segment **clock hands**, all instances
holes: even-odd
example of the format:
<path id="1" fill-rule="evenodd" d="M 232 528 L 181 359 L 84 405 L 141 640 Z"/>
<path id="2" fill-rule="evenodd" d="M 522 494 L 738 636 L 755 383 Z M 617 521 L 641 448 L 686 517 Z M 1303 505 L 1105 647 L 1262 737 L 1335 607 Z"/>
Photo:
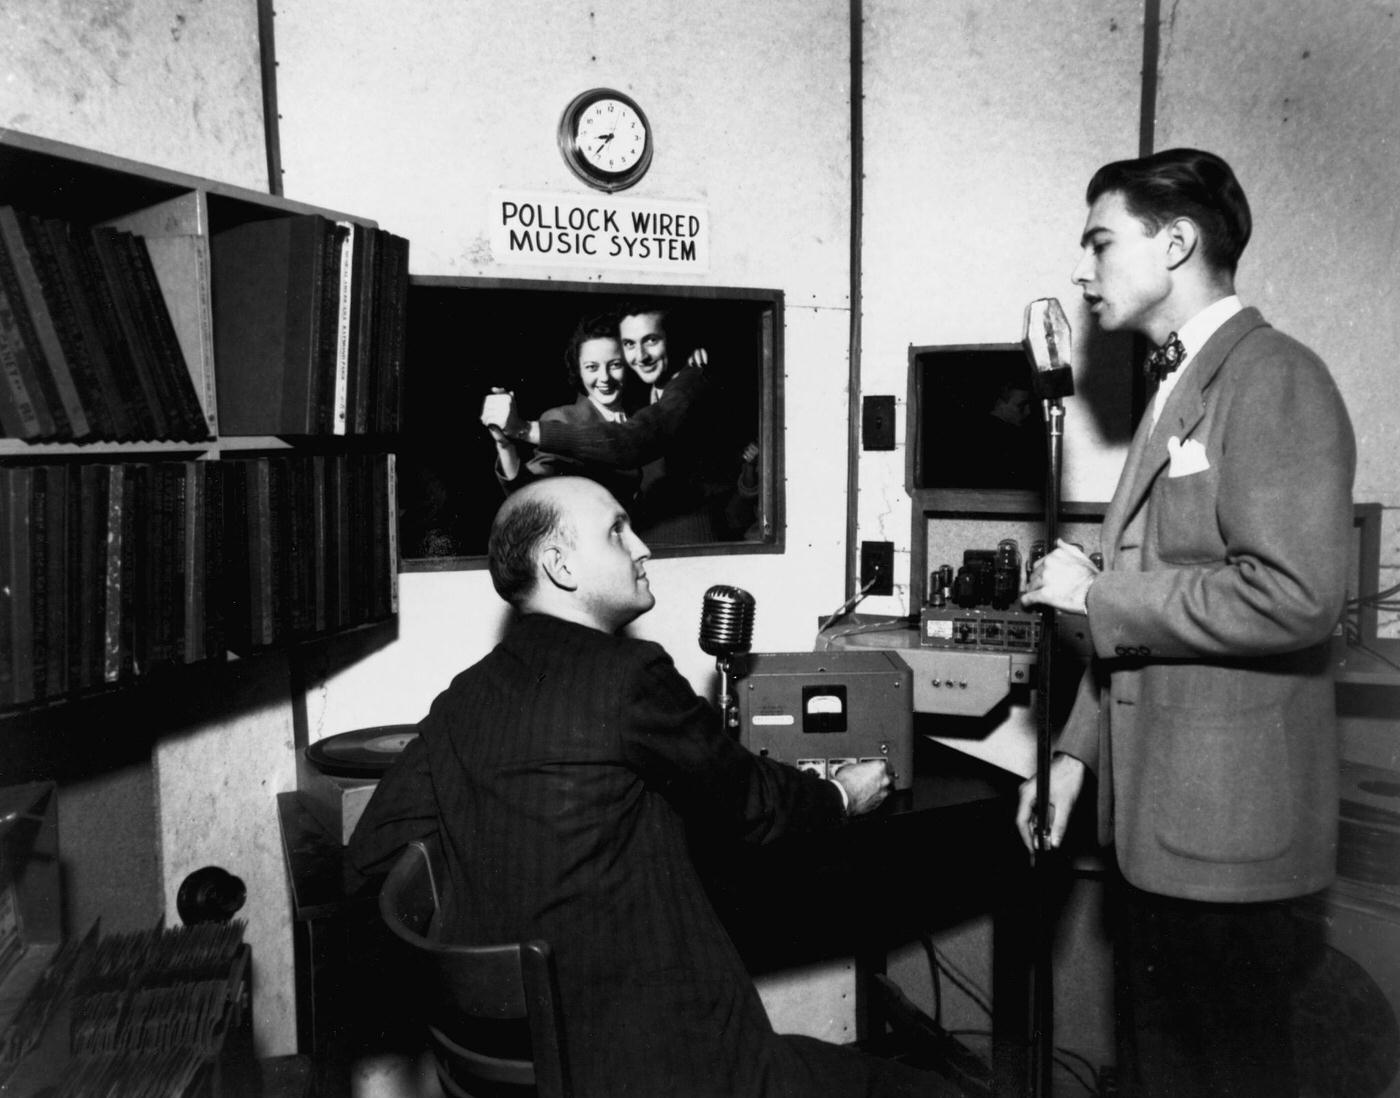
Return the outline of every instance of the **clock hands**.
<path id="1" fill-rule="evenodd" d="M 578 95 L 566 108 L 558 129 L 558 144 L 571 170 L 586 183 L 610 192 L 631 186 L 645 173 L 651 158 L 650 134 L 646 119 L 639 109 L 626 95 L 604 88 L 595 88 Z"/>

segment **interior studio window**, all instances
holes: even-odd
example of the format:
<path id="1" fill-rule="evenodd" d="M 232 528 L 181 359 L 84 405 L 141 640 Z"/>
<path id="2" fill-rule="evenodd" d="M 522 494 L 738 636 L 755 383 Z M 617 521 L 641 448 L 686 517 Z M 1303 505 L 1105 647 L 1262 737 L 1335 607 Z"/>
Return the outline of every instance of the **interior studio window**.
<path id="1" fill-rule="evenodd" d="M 403 432 L 397 459 L 400 555 L 404 571 L 483 567 L 491 520 L 508 491 L 523 478 L 574 472 L 604 483 L 630 511 L 635 527 L 657 556 L 782 550 L 781 404 L 783 297 L 779 290 L 639 286 L 419 276 L 410 284 L 403 382 Z M 605 421 L 601 410 L 651 422 L 653 357 L 664 351 L 668 383 L 699 349 L 706 359 L 704 386 L 692 393 L 683 416 L 666 415 L 667 431 L 654 433 L 644 462 L 611 453 L 544 453 L 522 443 L 514 453 L 524 472 L 511 479 L 498 462 L 497 447 L 480 421 L 483 399 L 495 388 L 513 392 L 519 413 L 527 420 L 556 419 L 587 428 Z M 608 342 L 620 318 L 646 316 L 645 324 L 623 324 L 618 343 Z"/>
<path id="2" fill-rule="evenodd" d="M 1020 343 L 910 345 L 906 485 L 922 510 L 977 513 L 1038 511 L 1043 505 L 1047 461 L 1043 404 L 1034 394 L 1030 364 Z M 1081 446 L 1082 460 L 1095 460 L 1093 451 L 1126 448 L 1143 406 L 1141 373 L 1130 365 L 1138 359 L 1130 339 L 1089 330 L 1080 336 L 1075 353 L 1075 393 L 1066 399 L 1065 435 L 1092 440 Z M 1065 466 L 1064 502 L 1087 502 L 1076 495 L 1073 470 Z"/>
<path id="3" fill-rule="evenodd" d="M 1031 493 L 1042 491 L 1045 479 L 1045 449 L 1041 402 L 1033 396 L 1030 365 L 1019 344 L 916 348 L 911 355 L 911 372 L 919 415 L 915 440 L 916 488 L 1016 490 Z"/>

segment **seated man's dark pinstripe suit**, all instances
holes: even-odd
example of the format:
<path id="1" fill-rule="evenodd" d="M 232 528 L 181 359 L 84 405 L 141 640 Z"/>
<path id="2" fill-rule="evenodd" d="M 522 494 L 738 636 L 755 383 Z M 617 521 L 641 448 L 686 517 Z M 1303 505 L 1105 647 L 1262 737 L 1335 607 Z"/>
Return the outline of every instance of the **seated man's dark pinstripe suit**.
<path id="1" fill-rule="evenodd" d="M 812 1039 L 775 1036 L 744 965 L 711 906 L 686 849 L 685 822 L 761 842 L 791 831 L 840 825 L 843 796 L 833 783 L 750 753 L 724 732 L 714 707 L 696 695 L 661 647 L 538 611 L 519 614 L 500 644 L 437 697 L 416 738 L 381 783 L 352 840 L 352 859 L 365 872 L 387 867 L 407 840 L 435 834 L 443 846 L 450 877 L 444 915 L 449 936 L 480 943 L 542 937 L 555 949 L 571 1073 L 580 1096 L 652 1098 L 920 1094 L 951 1093 L 948 1083 Z M 538 489 L 572 483 L 612 500 L 592 482 L 554 478 L 518 492 L 507 506 Z M 626 529 L 638 577 L 643 588 L 646 548 Z M 585 545 L 564 585 L 591 568 Z M 623 624 L 652 604 L 649 588 Z"/>

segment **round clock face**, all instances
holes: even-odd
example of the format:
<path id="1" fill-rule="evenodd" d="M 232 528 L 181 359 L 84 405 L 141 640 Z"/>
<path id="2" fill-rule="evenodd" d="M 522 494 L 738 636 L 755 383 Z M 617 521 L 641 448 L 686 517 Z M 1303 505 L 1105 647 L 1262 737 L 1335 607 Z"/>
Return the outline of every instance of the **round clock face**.
<path id="1" fill-rule="evenodd" d="M 652 152 L 649 125 L 640 107 L 624 94 L 607 89 L 594 89 L 575 98 L 566 109 L 561 120 L 559 136 L 561 149 L 570 168 L 584 181 L 597 188 L 610 191 L 620 190 L 637 182 L 648 169 Z"/>
<path id="2" fill-rule="evenodd" d="M 626 102 L 611 98 L 603 98 L 595 101 L 582 112 L 576 124 L 575 141 L 580 155 L 598 170 L 614 173 L 626 172 L 640 162 L 646 145 L 647 131 L 636 110 Z"/>

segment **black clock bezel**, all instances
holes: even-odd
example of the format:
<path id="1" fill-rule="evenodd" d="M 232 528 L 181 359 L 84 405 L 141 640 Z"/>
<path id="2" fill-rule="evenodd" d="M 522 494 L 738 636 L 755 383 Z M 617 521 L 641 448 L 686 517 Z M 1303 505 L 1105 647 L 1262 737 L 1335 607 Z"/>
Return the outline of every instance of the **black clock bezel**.
<path id="1" fill-rule="evenodd" d="M 651 125 L 645 113 L 631 96 L 611 88 L 597 87 L 580 93 L 566 107 L 561 117 L 558 130 L 558 143 L 565 162 L 574 174 L 589 186 L 610 193 L 626 189 L 637 183 L 649 169 L 653 154 L 653 133 Z M 642 154 L 636 164 L 621 172 L 612 172 L 596 167 L 584 157 L 577 144 L 577 122 L 587 108 L 601 99 L 617 99 L 636 113 L 641 122 L 645 132 Z"/>

